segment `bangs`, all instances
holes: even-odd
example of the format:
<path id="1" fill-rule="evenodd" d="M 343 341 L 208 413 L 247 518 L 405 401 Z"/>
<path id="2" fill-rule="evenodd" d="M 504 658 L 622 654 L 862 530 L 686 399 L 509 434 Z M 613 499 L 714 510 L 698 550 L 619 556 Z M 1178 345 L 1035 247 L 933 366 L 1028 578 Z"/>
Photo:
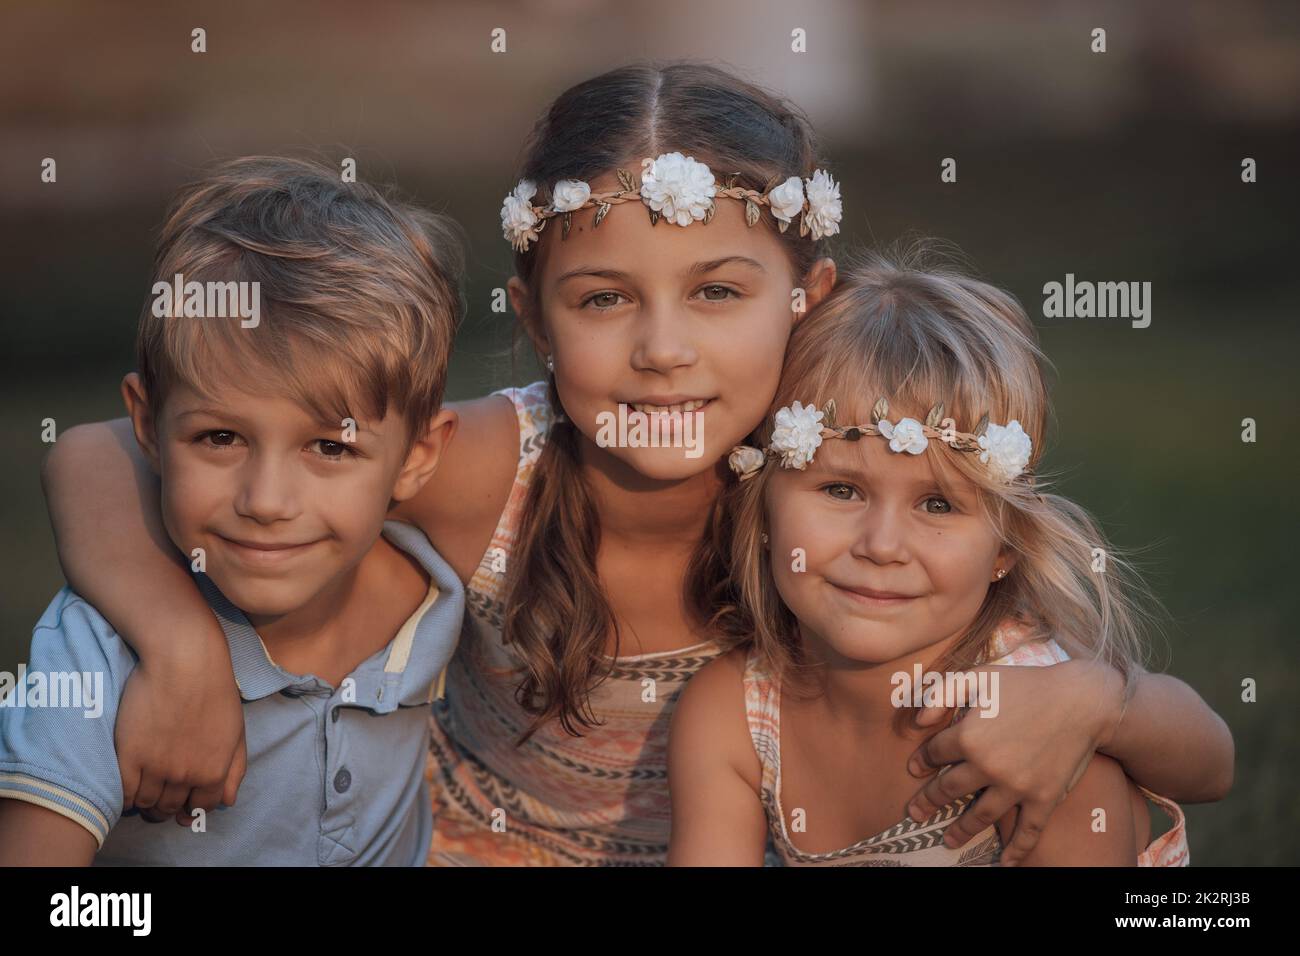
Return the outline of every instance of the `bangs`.
<path id="1" fill-rule="evenodd" d="M 167 323 L 163 353 L 169 360 L 161 363 L 154 385 L 160 400 L 177 384 L 186 385 L 205 397 L 218 401 L 228 400 L 232 392 L 288 398 L 322 423 L 341 428 L 346 417 L 360 422 L 382 420 L 391 401 L 386 386 L 388 370 L 340 353 L 336 347 L 290 331 L 275 315 L 265 315 L 255 328 L 242 328 L 238 319 L 171 319 Z"/>

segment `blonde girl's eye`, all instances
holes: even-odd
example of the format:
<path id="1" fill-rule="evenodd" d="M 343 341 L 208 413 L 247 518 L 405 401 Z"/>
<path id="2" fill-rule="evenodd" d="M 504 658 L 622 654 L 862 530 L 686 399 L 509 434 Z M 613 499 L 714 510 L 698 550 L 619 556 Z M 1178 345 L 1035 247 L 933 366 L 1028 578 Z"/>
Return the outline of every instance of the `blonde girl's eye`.
<path id="1" fill-rule="evenodd" d="M 852 486 L 844 483 L 832 483 L 827 485 L 823 486 L 822 490 L 835 500 L 844 501 L 851 501 L 857 491 Z"/>
<path id="2" fill-rule="evenodd" d="M 609 291 L 595 293 L 583 301 L 582 306 L 594 305 L 598 311 L 610 309 L 619 304 L 617 300 L 625 298 L 620 293 Z"/>
<path id="3" fill-rule="evenodd" d="M 927 514 L 937 515 L 950 514 L 953 510 L 953 505 L 946 499 L 939 496 L 931 496 L 924 501 L 923 506 Z"/>

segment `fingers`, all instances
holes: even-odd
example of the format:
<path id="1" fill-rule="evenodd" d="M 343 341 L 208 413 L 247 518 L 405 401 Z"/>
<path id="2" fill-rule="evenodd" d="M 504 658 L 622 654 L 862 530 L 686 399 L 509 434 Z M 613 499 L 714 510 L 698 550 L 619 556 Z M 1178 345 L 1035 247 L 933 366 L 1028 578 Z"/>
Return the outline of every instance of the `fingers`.
<path id="1" fill-rule="evenodd" d="M 160 796 L 154 807 L 166 817 L 171 817 L 181 812 L 190 793 L 190 788 L 184 784 L 167 782 L 164 787 Z"/>
<path id="2" fill-rule="evenodd" d="M 977 769 L 968 764 L 958 764 L 945 772 L 937 775 L 921 788 L 908 804 L 907 811 L 910 817 L 918 823 L 924 822 L 940 809 L 958 798 L 977 791 L 987 783 Z"/>
<path id="3" fill-rule="evenodd" d="M 127 763 L 122 765 L 120 769 L 122 782 L 123 796 L 122 807 L 124 811 L 130 809 L 136 805 L 141 777 L 141 769 L 133 764 Z"/>
<path id="4" fill-rule="evenodd" d="M 984 791 L 974 803 L 966 808 L 945 833 L 944 844 L 952 849 L 963 846 L 973 837 L 982 832 L 1004 816 L 1010 809 L 1016 805 L 1014 795 L 1004 790 L 994 787 L 990 787 Z"/>
<path id="5" fill-rule="evenodd" d="M 132 804 L 142 810 L 152 808 L 156 805 L 164 790 L 164 780 L 142 771 L 139 785 Z"/>
<path id="6" fill-rule="evenodd" d="M 241 732 L 240 740 L 226 778 L 222 795 L 222 802 L 227 806 L 232 806 L 236 803 L 237 792 L 246 772 L 247 762 L 246 739 Z"/>
<path id="7" fill-rule="evenodd" d="M 1016 829 L 1012 839 L 1003 850 L 1000 865 L 1009 867 L 1019 865 L 1037 845 L 1044 831 L 1052 809 L 1041 803 L 1026 804 L 1021 807 L 1016 824 Z"/>
<path id="8" fill-rule="evenodd" d="M 945 765 L 956 763 L 964 759 L 957 736 L 958 726 L 954 726 L 939 732 L 923 741 L 909 759 L 908 766 L 909 773 L 918 777 L 933 773 Z"/>

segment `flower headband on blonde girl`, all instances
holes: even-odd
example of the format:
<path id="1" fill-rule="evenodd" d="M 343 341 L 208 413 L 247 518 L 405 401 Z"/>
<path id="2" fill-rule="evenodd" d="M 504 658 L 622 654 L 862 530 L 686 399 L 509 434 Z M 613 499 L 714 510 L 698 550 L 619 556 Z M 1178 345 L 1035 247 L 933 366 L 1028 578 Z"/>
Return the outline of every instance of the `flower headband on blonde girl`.
<path id="1" fill-rule="evenodd" d="M 808 180 L 793 175 L 778 184 L 775 177 L 760 191 L 735 185 L 740 173 L 731 173 L 720 188 L 708 166 L 677 151 L 642 160 L 641 183 L 625 170 L 616 170 L 621 189 L 594 195 L 588 183 L 578 180 L 559 180 L 552 190 L 550 204 L 535 207 L 531 201 L 538 188 L 532 180 L 522 179 L 505 199 L 500 213 L 505 237 L 517 252 L 526 252 L 553 216 L 562 216 L 562 238 L 568 237 L 573 212 L 586 208 L 597 208 L 593 226 L 597 228 L 614 205 L 638 199 L 648 207 L 652 226 L 663 218 L 685 227 L 695 221 L 710 222 L 715 213 L 714 199 L 721 197 L 744 201 L 747 227 L 758 223 L 762 207 L 768 207 L 782 234 L 798 216 L 800 237 L 810 236 L 815 240 L 838 233 L 842 212 L 839 186 L 825 170 L 817 169 Z"/>
<path id="2" fill-rule="evenodd" d="M 878 436 L 888 440 L 890 451 L 920 455 L 934 438 L 957 451 L 977 454 L 995 480 L 1009 484 L 1026 471 L 1031 455 L 1033 442 L 1016 419 L 1005 425 L 991 424 L 987 413 L 982 416 L 973 433 L 956 432 L 954 419 L 944 417 L 944 405 L 940 403 L 931 408 L 924 423 L 905 417 L 894 423 L 888 420 L 889 409 L 887 400 L 881 397 L 873 407 L 870 424 L 841 426 L 835 424 L 835 402 L 831 399 L 821 410 L 798 401 L 776 412 L 774 430 L 766 449 L 738 444 L 729 455 L 729 466 L 744 481 L 756 475 L 769 459 L 779 459 L 782 468 L 805 469 L 824 439 L 860 440 L 864 436 Z"/>

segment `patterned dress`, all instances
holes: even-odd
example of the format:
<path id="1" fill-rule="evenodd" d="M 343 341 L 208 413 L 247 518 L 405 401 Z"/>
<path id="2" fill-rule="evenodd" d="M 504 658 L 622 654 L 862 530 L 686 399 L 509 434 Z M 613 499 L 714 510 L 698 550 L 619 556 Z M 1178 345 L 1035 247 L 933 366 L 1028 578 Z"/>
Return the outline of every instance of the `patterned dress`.
<path id="1" fill-rule="evenodd" d="M 842 849 L 821 853 L 805 853 L 793 845 L 781 802 L 780 751 L 780 686 L 766 671 L 757 653 L 751 650 L 746 662 L 744 681 L 747 720 L 751 736 L 762 770 L 760 795 L 768 823 L 770 839 L 786 866 L 992 866 L 998 862 L 1004 846 L 998 829 L 992 825 L 970 839 L 964 847 L 953 849 L 943 845 L 946 830 L 977 795 L 972 794 L 951 802 L 921 824 L 907 818 L 888 829 Z M 999 665 L 1047 666 L 1069 659 L 1055 641 L 1023 642 L 1014 626 L 1005 625 L 994 634 L 991 663 Z M 1141 787 L 1141 792 L 1170 816 L 1174 827 L 1153 841 L 1138 857 L 1138 866 L 1187 866 L 1189 858 L 1183 814 L 1178 805 Z"/>
<path id="2" fill-rule="evenodd" d="M 532 721 L 513 698 L 517 680 L 501 673 L 514 663 L 502 640 L 504 581 L 532 472 L 554 417 L 543 381 L 524 388 L 500 391 L 514 402 L 519 422 L 520 452 L 515 482 L 489 548 L 466 589 L 466 618 L 460 648 L 446 671 L 446 699 L 434 705 L 431 752 L 427 770 L 433 800 L 434 828 L 429 865 L 662 865 L 666 860 L 671 818 L 667 781 L 667 736 L 672 707 L 689 677 L 720 653 L 712 642 L 672 651 L 616 658 L 611 675 L 591 695 L 591 709 L 602 724 L 574 738 L 552 720 L 518 748 L 513 743 Z"/>

